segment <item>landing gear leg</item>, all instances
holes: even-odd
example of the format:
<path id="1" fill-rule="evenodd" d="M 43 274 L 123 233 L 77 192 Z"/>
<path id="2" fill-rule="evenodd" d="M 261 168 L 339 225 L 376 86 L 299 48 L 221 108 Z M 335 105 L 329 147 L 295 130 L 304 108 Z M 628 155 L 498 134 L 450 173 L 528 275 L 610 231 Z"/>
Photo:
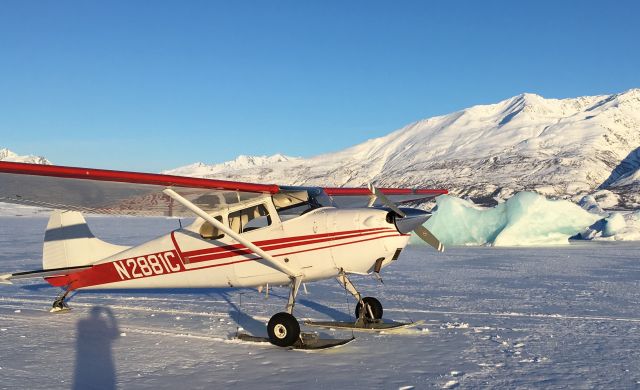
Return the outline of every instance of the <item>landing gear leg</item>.
<path id="1" fill-rule="evenodd" d="M 344 271 L 342 269 L 340 273 L 337 277 L 337 279 L 342 286 L 353 295 L 356 300 L 358 301 L 356 306 L 355 313 L 357 319 L 356 321 L 356 325 L 362 325 L 366 323 L 377 322 L 381 320 L 383 313 L 383 309 L 381 303 L 376 298 L 370 297 L 363 297 L 357 290 Z"/>
<path id="2" fill-rule="evenodd" d="M 67 296 L 71 291 L 72 290 L 66 290 L 66 291 L 57 297 L 54 301 L 52 305 L 52 310 L 51 308 L 50 312 L 55 313 L 60 312 L 69 311 L 70 309 L 68 305 L 65 301 L 65 300 Z"/>
<path id="3" fill-rule="evenodd" d="M 295 304 L 295 300 L 302 282 L 302 278 L 298 277 L 293 277 L 295 278 L 291 278 L 291 287 L 287 305 L 286 309 L 288 313 L 292 315 Z"/>
<path id="4" fill-rule="evenodd" d="M 298 321 L 292 314 L 295 304 L 295 300 L 303 278 L 298 277 L 293 277 L 291 280 L 291 288 L 287 305 L 286 312 L 280 312 L 271 317 L 268 323 L 267 328 L 270 342 L 275 345 L 283 347 L 287 347 L 293 345 L 300 337 L 300 329 Z"/>

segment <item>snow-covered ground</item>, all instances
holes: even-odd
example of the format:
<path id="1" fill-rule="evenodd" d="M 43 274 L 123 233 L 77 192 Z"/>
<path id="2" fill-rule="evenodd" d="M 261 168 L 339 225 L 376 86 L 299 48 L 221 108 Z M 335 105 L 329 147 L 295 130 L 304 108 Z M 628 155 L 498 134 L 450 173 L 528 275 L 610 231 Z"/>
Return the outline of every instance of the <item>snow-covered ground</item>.
<path id="1" fill-rule="evenodd" d="M 365 294 L 379 297 L 385 306 L 385 318 L 401 321 L 424 320 L 424 325 L 395 334 L 356 333 L 357 340 L 339 349 L 310 353 L 283 350 L 272 346 L 230 340 L 238 327 L 263 336 L 268 317 L 284 308 L 286 288 L 275 288 L 268 300 L 253 290 L 219 290 L 80 293 L 71 300 L 72 312 L 56 315 L 46 312 L 57 290 L 37 280 L 0 288 L 0 388 L 103 388 L 115 384 L 120 388 L 403 388 L 480 387 L 503 388 L 631 388 L 640 384 L 640 261 L 640 242 L 578 242 L 569 246 L 546 248 L 451 247 L 442 255 L 428 247 L 416 246 L 406 249 L 397 263 L 383 270 L 384 286 L 367 277 L 354 279 Z M 0 221 L 0 272 L 39 268 L 42 237 L 47 219 L 2 217 Z M 299 319 L 346 320 L 354 306 L 336 282 L 327 281 L 309 285 L 309 295 L 301 295 L 295 312 Z M 176 227 L 176 219 L 88 218 L 96 236 L 118 243 L 133 244 Z M 349 336 L 350 332 L 326 331 L 327 336 Z"/>

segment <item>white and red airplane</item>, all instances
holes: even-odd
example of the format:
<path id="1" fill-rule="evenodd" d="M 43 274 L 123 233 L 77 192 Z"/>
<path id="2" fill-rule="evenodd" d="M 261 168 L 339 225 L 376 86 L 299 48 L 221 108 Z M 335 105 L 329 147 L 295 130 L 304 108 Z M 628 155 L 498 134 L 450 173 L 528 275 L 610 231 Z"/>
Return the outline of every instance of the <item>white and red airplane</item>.
<path id="1" fill-rule="evenodd" d="M 54 301 L 52 311 L 67 309 L 65 298 L 74 290 L 109 289 L 265 287 L 273 285 L 291 286 L 286 310 L 272 316 L 267 327 L 270 342 L 279 346 L 292 346 L 300 337 L 299 323 L 292 314 L 298 290 L 302 283 L 335 278 L 357 299 L 356 316 L 361 322 L 380 320 L 383 312 L 381 303 L 373 297 L 362 297 L 347 275 L 379 273 L 381 269 L 395 261 L 409 241 L 409 232 L 414 231 L 429 244 L 441 251 L 444 246 L 422 225 L 431 215 L 421 209 L 397 207 L 395 203 L 419 202 L 448 192 L 440 189 L 402 189 L 298 187 L 258 184 L 166 175 L 6 162 L 0 162 L 0 201 L 54 209 L 47 226 L 43 246 L 43 269 L 0 275 L 0 282 L 41 276 L 52 286 L 64 288 L 63 293 Z M 115 215 L 197 217 L 191 225 L 133 247 L 114 245 L 96 238 L 89 229 L 81 212 Z"/>

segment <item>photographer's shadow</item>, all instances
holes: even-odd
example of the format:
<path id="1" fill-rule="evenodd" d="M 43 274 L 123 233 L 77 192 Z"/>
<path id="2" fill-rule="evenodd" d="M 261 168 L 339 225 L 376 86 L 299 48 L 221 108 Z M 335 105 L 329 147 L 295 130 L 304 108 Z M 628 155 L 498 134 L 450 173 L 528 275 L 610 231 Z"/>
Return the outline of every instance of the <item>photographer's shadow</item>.
<path id="1" fill-rule="evenodd" d="M 112 344 L 119 336 L 119 332 L 115 318 L 111 310 L 104 307 L 96 306 L 91 308 L 90 315 L 77 323 L 77 336 L 75 370 L 72 389 L 116 389 L 116 373 L 112 350 Z"/>

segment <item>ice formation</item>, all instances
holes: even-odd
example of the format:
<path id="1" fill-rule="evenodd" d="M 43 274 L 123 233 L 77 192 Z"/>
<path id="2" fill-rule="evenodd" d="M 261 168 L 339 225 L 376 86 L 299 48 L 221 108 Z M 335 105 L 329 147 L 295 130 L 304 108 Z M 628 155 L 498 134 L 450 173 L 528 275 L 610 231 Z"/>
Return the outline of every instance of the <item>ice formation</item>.
<path id="1" fill-rule="evenodd" d="M 590 195 L 586 195 L 582 197 L 582 198 L 578 203 L 579 206 L 588 211 L 595 214 L 600 214 L 604 213 L 603 209 L 601 207 L 594 197 L 594 196 Z"/>
<path id="2" fill-rule="evenodd" d="M 604 227 L 601 234 L 602 239 L 622 241 L 640 240 L 640 210 L 634 212 L 630 212 L 625 214 L 619 213 L 612 213 L 609 217 L 604 220 Z"/>
<path id="3" fill-rule="evenodd" d="M 480 208 L 465 200 L 445 195 L 437 198 L 437 208 L 431 218 L 424 225 L 446 245 L 479 245 L 490 244 L 496 246 L 527 246 L 567 244 L 570 237 L 584 230 L 603 217 L 588 212 L 572 202 L 564 200 L 550 200 L 541 195 L 531 192 L 520 192 L 506 201 L 492 208 Z"/>
<path id="4" fill-rule="evenodd" d="M 609 217 L 605 219 L 605 223 L 604 228 L 602 232 L 602 236 L 605 237 L 615 236 L 617 234 L 623 231 L 627 226 L 624 216 L 620 213 L 612 213 Z"/>
<path id="5" fill-rule="evenodd" d="M 424 225 L 446 245 L 482 245 L 493 241 L 506 224 L 505 207 L 506 203 L 502 203 L 491 209 L 484 209 L 476 206 L 470 201 L 446 195 L 436 198 L 437 208 L 434 214 Z M 412 242 L 421 242 L 419 238 L 415 237 Z"/>

